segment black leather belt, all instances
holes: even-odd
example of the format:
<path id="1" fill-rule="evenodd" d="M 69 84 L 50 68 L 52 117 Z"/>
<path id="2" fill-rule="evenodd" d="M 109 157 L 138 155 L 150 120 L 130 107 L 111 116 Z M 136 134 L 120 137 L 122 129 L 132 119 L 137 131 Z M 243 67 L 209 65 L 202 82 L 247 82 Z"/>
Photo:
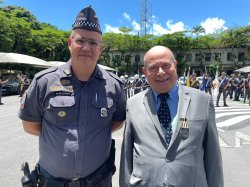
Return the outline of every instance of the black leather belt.
<path id="1" fill-rule="evenodd" d="M 106 162 L 101 166 L 93 173 L 89 175 L 84 178 L 69 179 L 59 178 L 49 178 L 45 177 L 42 173 L 40 173 L 41 187 L 93 187 L 97 185 L 102 179 L 104 179 L 109 176 L 112 172 L 109 168 L 107 162 Z"/>
<path id="2" fill-rule="evenodd" d="M 64 179 L 56 179 L 58 178 L 50 179 L 46 178 L 42 176 L 41 177 L 41 187 L 90 187 L 92 186 L 88 185 L 86 180 L 84 179 L 78 179 L 74 181 L 72 181 Z"/>

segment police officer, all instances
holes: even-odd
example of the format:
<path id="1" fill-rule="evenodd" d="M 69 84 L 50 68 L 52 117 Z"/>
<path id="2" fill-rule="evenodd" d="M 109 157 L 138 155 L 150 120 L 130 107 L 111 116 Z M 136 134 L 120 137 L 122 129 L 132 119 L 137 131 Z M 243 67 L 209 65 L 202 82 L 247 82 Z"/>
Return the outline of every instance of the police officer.
<path id="1" fill-rule="evenodd" d="M 110 133 L 121 128 L 126 114 L 125 108 L 126 102 L 122 82 L 116 75 L 107 72 L 97 65 L 97 61 L 101 53 L 102 45 L 102 33 L 100 28 L 99 21 L 94 10 L 89 6 L 80 11 L 73 25 L 72 33 L 68 40 L 68 45 L 71 55 L 71 59 L 64 65 L 45 70 L 35 75 L 34 79 L 22 98 L 19 116 L 22 120 L 24 130 L 31 134 L 39 136 L 39 150 L 40 154 L 39 163 L 39 169 L 42 187 L 69 186 L 80 187 L 84 186 L 111 187 L 111 179 L 113 171 L 109 170 L 110 151 L 112 139 Z"/>
<path id="2" fill-rule="evenodd" d="M 231 100 L 233 97 L 233 95 L 235 88 L 233 83 L 235 78 L 236 78 L 235 75 L 236 74 L 231 74 L 231 75 L 228 81 L 228 88 L 227 97 L 229 94 L 230 98 Z"/>
<path id="3" fill-rule="evenodd" d="M 241 101 L 239 99 L 241 86 L 241 82 L 238 76 L 237 74 L 233 82 L 233 84 L 235 89 L 234 90 L 234 101 Z"/>
<path id="4" fill-rule="evenodd" d="M 148 83 L 145 75 L 143 75 L 141 76 L 142 86 L 142 90 L 146 90 L 149 86 L 149 84 Z"/>
<path id="5" fill-rule="evenodd" d="M 205 92 L 210 94 L 211 96 L 212 94 L 212 82 L 213 82 L 211 78 L 209 77 L 208 73 L 205 73 Z"/>
<path id="6" fill-rule="evenodd" d="M 217 97 L 216 103 L 216 107 L 219 107 L 219 102 L 221 94 L 223 94 L 223 100 L 224 106 L 228 107 L 226 106 L 228 106 L 226 103 L 226 97 L 228 85 L 228 77 L 227 79 L 226 74 L 225 72 L 221 72 L 221 76 L 219 78 L 219 93 Z"/>
<path id="7" fill-rule="evenodd" d="M 20 98 L 28 88 L 30 84 L 30 80 L 29 80 L 27 75 L 23 75 L 23 79 L 21 76 L 18 76 L 18 77 L 21 82 L 22 86 L 20 92 Z"/>
<path id="8" fill-rule="evenodd" d="M 8 79 L 4 81 L 2 81 L 1 77 L 2 79 L 2 74 L 0 71 L 0 105 L 1 105 L 5 104 L 1 102 L 2 94 L 2 88 L 3 84 L 7 83 L 9 80 L 10 79 Z"/>
<path id="9" fill-rule="evenodd" d="M 244 103 L 246 103 L 246 99 L 248 99 L 249 101 L 250 97 L 250 86 L 249 88 L 250 82 L 250 75 L 249 73 L 247 79 L 244 80 L 244 86 L 245 90 L 244 95 Z"/>
<path id="10" fill-rule="evenodd" d="M 126 98 L 126 99 L 130 97 L 130 92 L 131 84 L 128 78 L 128 75 L 125 75 L 124 78 L 124 87 Z"/>
<path id="11" fill-rule="evenodd" d="M 142 91 L 142 82 L 138 74 L 135 74 L 134 79 L 134 85 L 133 83 L 134 87 L 134 95 Z"/>

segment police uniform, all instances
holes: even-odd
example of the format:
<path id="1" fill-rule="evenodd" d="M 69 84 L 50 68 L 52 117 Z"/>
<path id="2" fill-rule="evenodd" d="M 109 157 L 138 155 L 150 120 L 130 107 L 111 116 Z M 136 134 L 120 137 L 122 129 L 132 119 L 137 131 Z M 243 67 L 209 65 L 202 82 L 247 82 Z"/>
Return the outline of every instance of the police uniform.
<path id="1" fill-rule="evenodd" d="M 21 103 L 21 109 L 19 115 L 22 120 L 42 123 L 42 130 L 40 136 L 39 147 L 40 157 L 39 164 L 46 172 L 55 177 L 59 177 L 67 179 L 78 178 L 83 178 L 94 172 L 100 166 L 104 163 L 109 156 L 111 141 L 111 121 L 124 121 L 125 117 L 125 95 L 119 78 L 112 75 L 102 69 L 97 65 L 95 70 L 88 82 L 81 82 L 76 78 L 71 70 L 70 61 L 66 64 L 58 67 L 48 69 L 36 74 L 29 88 L 23 97 Z"/>
<path id="2" fill-rule="evenodd" d="M 206 77 L 208 78 L 205 78 L 205 92 L 210 94 L 211 96 L 212 94 L 212 90 L 211 92 L 212 86 L 212 79 L 210 77 Z"/>
<path id="3" fill-rule="evenodd" d="M 140 78 L 136 78 L 138 79 L 135 79 L 134 84 L 134 94 L 136 94 L 142 91 L 142 82 Z"/>
<path id="4" fill-rule="evenodd" d="M 220 82 L 219 87 L 219 93 L 216 100 L 216 104 L 217 108 L 219 106 L 219 102 L 221 94 L 222 92 L 223 96 L 223 100 L 224 106 L 228 106 L 226 103 L 226 97 L 227 91 L 228 81 L 227 77 L 221 77 L 217 78 L 219 79 L 219 84 Z"/>

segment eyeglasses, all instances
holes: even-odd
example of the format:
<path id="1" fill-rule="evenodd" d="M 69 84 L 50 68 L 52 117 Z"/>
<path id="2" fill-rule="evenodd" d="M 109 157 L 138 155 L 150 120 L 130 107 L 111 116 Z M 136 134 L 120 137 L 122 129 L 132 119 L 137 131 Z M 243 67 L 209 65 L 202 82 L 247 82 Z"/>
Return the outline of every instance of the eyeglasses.
<path id="1" fill-rule="evenodd" d="M 78 45 L 83 47 L 84 46 L 87 44 L 91 47 L 89 48 L 96 48 L 100 46 L 98 45 L 102 43 L 102 41 L 100 41 L 91 39 L 87 39 L 87 38 L 82 37 L 80 38 L 73 38 L 74 42 Z"/>
<path id="2" fill-rule="evenodd" d="M 154 73 L 158 72 L 160 67 L 163 71 L 166 71 L 170 69 L 171 68 L 171 64 L 164 64 L 164 65 L 157 67 L 159 66 L 152 66 L 148 68 L 148 71 Z"/>

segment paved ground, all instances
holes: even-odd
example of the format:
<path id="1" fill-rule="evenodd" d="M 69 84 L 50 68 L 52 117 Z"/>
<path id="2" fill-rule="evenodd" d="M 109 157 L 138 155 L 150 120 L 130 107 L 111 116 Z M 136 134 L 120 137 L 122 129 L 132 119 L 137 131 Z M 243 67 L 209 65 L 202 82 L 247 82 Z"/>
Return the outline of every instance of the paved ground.
<path id="1" fill-rule="evenodd" d="M 230 107 L 220 107 L 216 108 L 216 118 L 217 126 L 219 131 L 220 141 L 223 159 L 223 163 L 225 183 L 225 187 L 250 187 L 250 181 L 249 177 L 250 169 L 250 107 L 240 102 L 227 101 Z M 22 174 L 20 168 L 23 161 L 28 161 L 32 169 L 34 167 L 38 159 L 38 138 L 27 134 L 23 131 L 21 123 L 17 116 L 19 105 L 19 97 L 15 96 L 7 96 L 2 99 L 5 104 L 0 106 L 0 170 L 2 171 L 0 177 L 0 186 L 7 187 L 17 187 L 21 186 L 20 181 Z M 117 168 L 119 171 L 119 162 L 121 142 L 122 142 L 123 129 L 113 134 L 113 136 L 116 140 L 116 162 Z M 118 187 L 118 173 L 117 171 L 113 179 L 113 186 Z"/>

